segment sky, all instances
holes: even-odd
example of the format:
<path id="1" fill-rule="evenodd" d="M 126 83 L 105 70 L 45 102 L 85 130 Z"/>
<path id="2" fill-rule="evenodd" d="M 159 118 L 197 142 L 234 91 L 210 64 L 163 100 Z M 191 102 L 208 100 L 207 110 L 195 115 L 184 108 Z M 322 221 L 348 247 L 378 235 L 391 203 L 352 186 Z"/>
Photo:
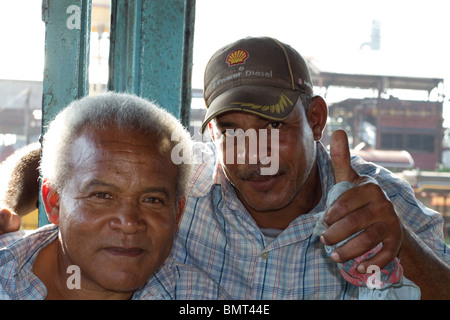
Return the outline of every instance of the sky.
<path id="1" fill-rule="evenodd" d="M 308 0 L 196 0 L 196 18 L 194 40 L 193 75 L 192 82 L 194 88 L 202 88 L 203 71 L 211 55 L 222 46 L 246 36 L 272 36 L 296 48 L 303 56 L 311 58 L 321 70 L 333 72 L 442 78 L 446 81 L 443 89 L 450 98 L 450 20 L 448 16 L 450 1 L 446 0 Z M 41 80 L 44 62 L 45 25 L 41 20 L 41 0 L 0 0 L 0 79 L 14 79 Z M 381 34 L 380 50 L 359 49 L 362 44 L 369 41 L 373 19 L 380 22 Z M 326 99 L 343 99 L 337 92 L 334 96 L 330 90 Z M 444 110 L 449 109 L 449 103 L 445 102 Z M 450 124 L 450 116 L 446 115 L 447 123 Z"/>
<path id="2" fill-rule="evenodd" d="M 0 79 L 35 80 L 42 80 L 43 75 L 45 39 L 45 26 L 41 19 L 41 0 L 0 0 Z"/>
<path id="3" fill-rule="evenodd" d="M 337 70 L 348 70 L 355 58 L 359 58 L 366 50 L 360 50 L 361 44 L 369 40 L 373 20 L 379 20 L 381 25 L 381 47 L 378 56 L 390 57 L 389 65 L 383 65 L 380 71 L 421 76 L 436 76 L 444 72 L 440 67 L 449 56 L 450 50 L 450 20 L 448 16 L 450 4 L 447 0 L 430 0 L 426 2 L 414 0 L 316 0 L 312 1 L 298 0 L 197 0 L 195 33 L 194 56 L 200 64 L 217 49 L 227 43 L 246 36 L 266 35 L 275 37 L 295 47 L 302 55 L 314 57 Z M 450 66 L 447 62 L 447 74 Z"/>
<path id="4" fill-rule="evenodd" d="M 298 0 L 229 0 L 225 1 L 211 0 L 197 0 L 194 51 L 194 69 L 193 79 L 194 87 L 201 86 L 204 68 L 209 58 L 218 48 L 239 38 L 265 35 L 274 37 L 296 48 L 303 56 L 311 58 L 324 71 L 350 73 L 446 78 L 450 90 L 450 21 L 448 17 L 450 2 L 446 0 L 419 1 L 415 0 L 316 0 L 312 1 Z M 379 50 L 360 49 L 361 45 L 369 41 L 373 19 L 379 21 L 381 28 L 381 45 Z"/>

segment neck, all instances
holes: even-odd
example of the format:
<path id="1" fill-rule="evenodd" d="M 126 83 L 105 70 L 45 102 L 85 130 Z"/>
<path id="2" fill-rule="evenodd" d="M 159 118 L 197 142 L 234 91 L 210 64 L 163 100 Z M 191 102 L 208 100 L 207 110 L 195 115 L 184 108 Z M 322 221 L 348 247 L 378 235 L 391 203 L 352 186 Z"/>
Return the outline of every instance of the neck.
<path id="1" fill-rule="evenodd" d="M 67 260 L 61 247 L 60 241 L 57 239 L 39 252 L 34 264 L 33 269 L 34 274 L 43 282 L 47 290 L 46 300 L 126 300 L 131 299 L 132 293 L 127 292 L 123 293 L 110 291 L 100 287 L 84 286 L 82 271 L 78 280 L 80 283 L 80 288 L 73 288 L 70 276 L 76 274 L 68 269 L 70 264 L 64 262 Z"/>
<path id="2" fill-rule="evenodd" d="M 258 211 L 249 206 L 240 196 L 238 192 L 238 196 L 252 217 L 260 228 L 271 228 L 284 230 L 294 220 L 301 215 L 309 213 L 319 202 L 322 196 L 322 192 L 317 165 L 315 163 L 306 181 L 293 198 L 287 205 L 280 209 L 269 211 Z"/>

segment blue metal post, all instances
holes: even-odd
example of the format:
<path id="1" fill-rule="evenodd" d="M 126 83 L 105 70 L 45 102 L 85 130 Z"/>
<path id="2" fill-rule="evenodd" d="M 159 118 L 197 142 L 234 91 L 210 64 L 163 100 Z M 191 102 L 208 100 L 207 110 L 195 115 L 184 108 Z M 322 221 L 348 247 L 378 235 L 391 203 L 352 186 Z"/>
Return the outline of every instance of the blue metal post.
<path id="1" fill-rule="evenodd" d="M 91 17 L 91 0 L 66 0 L 62 1 L 42 0 L 42 18 L 46 25 L 45 50 L 45 61 L 43 85 L 42 133 L 45 133 L 47 123 L 56 116 L 56 114 L 72 101 L 88 94 L 89 86 L 88 76 L 89 58 L 90 25 Z M 40 200 L 39 215 L 39 227 L 49 223 L 43 206 Z"/>
<path id="2" fill-rule="evenodd" d="M 108 86 L 109 90 L 128 92 L 136 94 L 154 101 L 180 119 L 187 127 L 189 120 L 189 115 L 191 96 L 192 55 L 195 8 L 195 0 L 132 0 L 128 1 L 112 0 L 111 31 L 109 82 Z"/>

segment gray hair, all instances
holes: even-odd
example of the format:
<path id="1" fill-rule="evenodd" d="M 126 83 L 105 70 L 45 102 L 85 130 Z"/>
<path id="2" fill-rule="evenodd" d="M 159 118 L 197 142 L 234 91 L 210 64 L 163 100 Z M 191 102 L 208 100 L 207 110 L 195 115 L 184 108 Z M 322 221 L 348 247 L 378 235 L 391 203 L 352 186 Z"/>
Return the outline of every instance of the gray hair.
<path id="1" fill-rule="evenodd" d="M 43 178 L 46 178 L 48 182 L 58 190 L 63 188 L 65 182 L 71 173 L 70 148 L 74 140 L 81 134 L 84 129 L 91 127 L 106 130 L 110 125 L 114 125 L 121 129 L 141 132 L 149 136 L 149 140 L 158 138 L 162 146 L 171 147 L 181 144 L 183 152 L 189 152 L 189 157 L 192 149 L 192 140 L 190 134 L 174 116 L 148 100 L 129 94 L 109 92 L 98 96 L 89 96 L 73 102 L 57 115 L 53 121 L 49 124 L 48 129 L 43 138 L 43 149 L 40 169 Z M 177 201 L 185 195 L 191 176 L 191 162 L 187 161 L 178 165 L 178 171 L 176 191 Z M 178 141 L 172 141 L 172 136 L 176 136 Z"/>
<path id="2" fill-rule="evenodd" d="M 306 113 L 308 112 L 310 105 L 312 101 L 313 95 L 312 95 L 308 93 L 301 93 L 299 97 L 302 102 L 302 104 L 304 107 Z"/>

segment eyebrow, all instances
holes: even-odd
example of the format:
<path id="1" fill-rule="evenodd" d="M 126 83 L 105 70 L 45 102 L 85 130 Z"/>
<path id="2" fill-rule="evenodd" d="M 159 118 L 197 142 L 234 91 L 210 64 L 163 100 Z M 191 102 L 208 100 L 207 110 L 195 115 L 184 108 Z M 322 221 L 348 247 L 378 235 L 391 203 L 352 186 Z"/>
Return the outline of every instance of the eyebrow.
<path id="1" fill-rule="evenodd" d="M 118 187 L 114 185 L 98 179 L 94 179 L 90 181 L 88 181 L 90 182 L 81 189 L 83 190 L 87 190 L 93 187 L 99 187 L 99 186 L 103 187 L 107 187 L 117 191 L 119 191 L 119 189 Z"/>
<path id="2" fill-rule="evenodd" d="M 165 195 L 166 197 L 170 199 L 170 195 L 168 189 L 164 187 L 151 187 L 144 190 L 143 189 L 143 193 L 152 193 L 156 192 L 157 193 L 161 193 Z"/>
<path id="3" fill-rule="evenodd" d="M 232 122 L 228 121 L 226 121 L 215 119 L 215 125 L 218 127 L 232 127 L 236 126 L 236 124 Z"/>
<path id="4" fill-rule="evenodd" d="M 81 189 L 84 191 L 86 191 L 93 187 L 106 187 L 111 189 L 117 192 L 121 191 L 119 187 L 113 184 L 97 179 L 92 179 L 86 186 Z M 170 198 L 170 193 L 166 187 L 150 187 L 143 190 L 142 189 L 142 193 L 151 193 L 155 192 L 164 194 L 167 198 Z"/>

